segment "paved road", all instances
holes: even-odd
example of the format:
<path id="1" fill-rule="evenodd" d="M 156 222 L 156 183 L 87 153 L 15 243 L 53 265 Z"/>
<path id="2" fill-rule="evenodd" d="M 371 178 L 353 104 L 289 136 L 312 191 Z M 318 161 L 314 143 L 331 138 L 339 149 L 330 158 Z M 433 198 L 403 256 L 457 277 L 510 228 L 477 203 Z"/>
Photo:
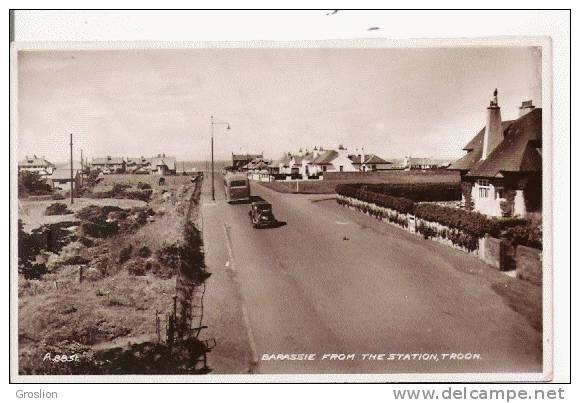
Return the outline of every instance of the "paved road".
<path id="1" fill-rule="evenodd" d="M 232 357 L 258 357 L 258 362 L 249 370 L 261 373 L 382 373 L 429 372 L 541 372 L 541 334 L 532 328 L 524 317 L 510 309 L 490 287 L 489 281 L 474 273 L 478 270 L 491 270 L 480 261 L 464 253 L 419 237 L 338 205 L 334 200 L 320 201 L 324 196 L 279 194 L 254 183 L 252 193 L 272 202 L 276 218 L 287 223 L 276 229 L 253 229 L 249 222 L 247 205 L 228 205 L 223 199 L 222 181 L 216 180 L 216 203 L 210 201 L 207 179 L 202 197 L 205 242 L 208 249 L 208 269 L 215 273 L 229 272 L 231 280 L 239 286 L 240 308 L 233 300 L 229 308 L 247 327 L 244 337 L 251 353 L 241 354 L 242 337 L 235 331 L 228 335 L 219 335 L 226 346 L 232 345 Z M 372 361 L 359 359 L 364 353 L 477 353 L 482 358 L 475 360 L 406 360 Z M 316 361 L 262 361 L 262 354 L 316 353 Z M 356 360 L 321 360 L 322 354 L 355 353 Z M 227 346 L 218 347 L 219 354 L 228 356 Z"/>

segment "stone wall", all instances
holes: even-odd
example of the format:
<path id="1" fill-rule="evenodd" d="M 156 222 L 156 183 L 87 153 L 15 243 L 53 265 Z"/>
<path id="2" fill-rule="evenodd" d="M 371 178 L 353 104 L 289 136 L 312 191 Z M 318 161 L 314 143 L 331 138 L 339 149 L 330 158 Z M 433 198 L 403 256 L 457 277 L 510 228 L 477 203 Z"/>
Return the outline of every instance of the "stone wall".
<path id="1" fill-rule="evenodd" d="M 516 249 L 515 259 L 516 261 L 516 269 L 517 277 L 537 285 L 542 285 L 542 251 L 532 248 L 520 245 Z"/>

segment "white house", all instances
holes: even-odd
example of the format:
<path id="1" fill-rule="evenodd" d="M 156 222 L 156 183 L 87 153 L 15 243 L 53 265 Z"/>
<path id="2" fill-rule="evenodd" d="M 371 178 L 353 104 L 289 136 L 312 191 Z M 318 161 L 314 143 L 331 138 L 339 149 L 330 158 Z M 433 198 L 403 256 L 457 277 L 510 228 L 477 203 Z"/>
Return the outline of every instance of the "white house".
<path id="1" fill-rule="evenodd" d="M 96 170 L 97 169 L 101 171 L 110 171 L 111 173 L 115 173 L 121 171 L 122 173 L 125 169 L 125 160 L 121 157 L 114 157 L 109 156 L 105 157 L 93 158 L 90 164 L 92 169 Z"/>
<path id="2" fill-rule="evenodd" d="M 452 164 L 449 169 L 460 171 L 463 190 L 463 201 L 470 208 L 489 216 L 522 216 L 530 212 L 541 212 L 542 192 L 542 109 L 533 107 L 532 101 L 524 101 L 520 107 L 519 117 L 511 121 L 502 121 L 500 107 L 498 103 L 496 89 L 487 111 L 486 125 L 464 148 L 467 154 Z"/>
<path id="3" fill-rule="evenodd" d="M 350 159 L 346 148 L 339 146 L 338 150 L 329 150 L 321 151 L 317 157 L 312 160 L 309 166 L 310 175 L 315 175 L 326 172 L 355 172 L 359 170 L 354 165 L 352 160 Z"/>
<path id="4" fill-rule="evenodd" d="M 24 156 L 26 158 L 18 163 L 18 170 L 21 171 L 37 172 L 41 177 L 46 177 L 52 174 L 56 166 L 50 162 L 43 156 L 39 158 L 35 155 L 32 157 Z"/>

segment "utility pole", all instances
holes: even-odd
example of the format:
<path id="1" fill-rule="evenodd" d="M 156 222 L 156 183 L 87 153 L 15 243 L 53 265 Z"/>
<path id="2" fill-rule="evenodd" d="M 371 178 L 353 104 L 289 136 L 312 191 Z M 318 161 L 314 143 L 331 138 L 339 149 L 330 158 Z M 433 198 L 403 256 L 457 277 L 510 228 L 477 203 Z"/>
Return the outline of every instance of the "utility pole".
<path id="1" fill-rule="evenodd" d="M 74 202 L 74 193 L 73 195 L 74 189 L 73 168 L 73 135 L 74 134 L 70 133 L 70 176 L 71 180 L 70 187 L 70 201 L 72 205 Z"/>
<path id="2" fill-rule="evenodd" d="M 212 188 L 211 186 L 212 192 L 212 200 L 215 201 L 215 196 L 214 175 L 214 125 L 226 125 L 226 129 L 230 131 L 231 128 L 228 122 L 218 122 L 214 121 L 214 118 L 212 114 L 210 123 L 211 125 L 211 170 Z"/>
<path id="3" fill-rule="evenodd" d="M 212 188 L 211 186 L 212 194 L 212 200 L 215 201 L 214 177 L 214 129 L 214 125 L 213 114 L 211 117 L 211 172 Z"/>
<path id="4" fill-rule="evenodd" d="M 81 173 L 81 178 L 80 176 L 81 182 L 81 188 L 83 185 L 84 167 L 83 166 L 83 151 L 81 148 L 80 153 L 81 158 L 80 156 Z"/>

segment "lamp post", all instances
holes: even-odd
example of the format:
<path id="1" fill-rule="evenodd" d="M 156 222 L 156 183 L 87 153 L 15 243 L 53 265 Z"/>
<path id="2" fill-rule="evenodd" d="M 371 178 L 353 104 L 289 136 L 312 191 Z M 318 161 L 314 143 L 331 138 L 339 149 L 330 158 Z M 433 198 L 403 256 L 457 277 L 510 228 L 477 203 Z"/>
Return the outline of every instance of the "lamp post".
<path id="1" fill-rule="evenodd" d="M 230 124 L 227 122 L 223 122 L 215 121 L 213 115 L 211 117 L 211 164 L 212 194 L 212 200 L 215 201 L 215 197 L 214 176 L 214 126 L 217 125 L 226 125 L 226 129 L 229 130 L 231 129 Z"/>

